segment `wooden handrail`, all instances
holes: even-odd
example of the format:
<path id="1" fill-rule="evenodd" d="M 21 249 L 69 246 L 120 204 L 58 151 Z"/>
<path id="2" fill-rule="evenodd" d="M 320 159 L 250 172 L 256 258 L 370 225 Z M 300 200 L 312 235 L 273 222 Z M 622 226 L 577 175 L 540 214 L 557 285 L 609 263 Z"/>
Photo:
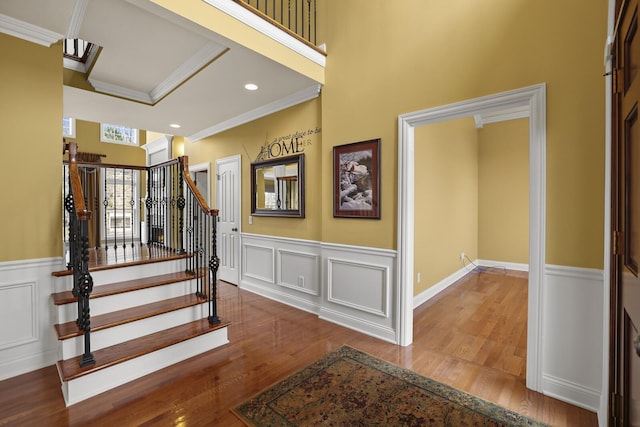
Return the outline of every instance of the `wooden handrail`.
<path id="1" fill-rule="evenodd" d="M 77 162 L 78 167 L 102 168 L 125 169 L 144 171 L 148 169 L 148 167 L 144 166 L 128 165 L 112 163 L 96 162 Z M 68 160 L 63 160 L 63 164 L 69 164 Z"/>
<path id="2" fill-rule="evenodd" d="M 77 152 L 77 143 L 73 142 L 68 143 L 64 141 L 64 145 L 69 154 L 69 170 L 70 184 L 74 200 L 74 207 L 78 220 L 82 221 L 86 221 L 90 220 L 92 216 L 92 212 L 86 209 L 82 185 L 79 172 L 78 173 Z"/>
<path id="3" fill-rule="evenodd" d="M 210 215 L 217 216 L 219 212 L 217 209 L 211 209 L 204 198 L 201 194 L 193 181 L 190 176 L 188 166 L 188 156 L 181 156 L 182 161 L 184 177 L 188 187 L 190 188 L 199 204 L 202 210 Z"/>

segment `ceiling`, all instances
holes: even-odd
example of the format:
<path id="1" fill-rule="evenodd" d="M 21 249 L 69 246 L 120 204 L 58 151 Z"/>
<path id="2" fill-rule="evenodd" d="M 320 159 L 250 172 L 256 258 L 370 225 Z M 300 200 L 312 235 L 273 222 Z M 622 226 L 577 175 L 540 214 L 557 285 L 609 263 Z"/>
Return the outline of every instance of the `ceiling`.
<path id="1" fill-rule="evenodd" d="M 80 38 L 102 47 L 87 77 L 94 91 L 63 86 L 63 115 L 78 119 L 122 125 L 161 133 L 181 135 L 197 140 L 318 96 L 320 88 L 319 83 L 146 0 L 1 0 L 0 5 L 0 31 L 45 45 L 54 43 L 63 38 Z M 249 92 L 243 86 L 249 82 L 258 84 L 259 90 Z M 180 129 L 171 128 L 169 124 L 180 124 Z"/>

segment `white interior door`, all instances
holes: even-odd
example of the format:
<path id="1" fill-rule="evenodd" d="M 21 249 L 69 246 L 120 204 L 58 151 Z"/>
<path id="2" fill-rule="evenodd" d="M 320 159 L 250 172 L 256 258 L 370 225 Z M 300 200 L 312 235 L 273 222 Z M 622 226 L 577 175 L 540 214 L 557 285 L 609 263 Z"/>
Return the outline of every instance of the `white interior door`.
<path id="1" fill-rule="evenodd" d="M 239 284 L 240 264 L 240 244 L 241 184 L 240 174 L 241 166 L 241 157 L 238 155 L 222 159 L 216 160 L 216 207 L 219 211 L 217 232 L 218 240 L 218 255 L 220 259 L 220 266 L 218 272 L 218 279 L 237 285 Z"/>

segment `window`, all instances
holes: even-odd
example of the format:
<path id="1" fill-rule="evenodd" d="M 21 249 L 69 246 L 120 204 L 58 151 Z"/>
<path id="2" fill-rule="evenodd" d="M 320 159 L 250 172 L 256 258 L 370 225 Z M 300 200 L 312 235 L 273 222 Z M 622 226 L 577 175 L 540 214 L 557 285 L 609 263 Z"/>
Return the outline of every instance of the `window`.
<path id="1" fill-rule="evenodd" d="M 138 183 L 140 180 L 138 171 L 127 169 L 106 168 L 101 171 L 101 187 L 102 199 L 101 214 L 103 221 L 103 240 L 120 239 L 139 237 L 139 228 L 137 225 L 139 221 L 139 214 Z"/>
<path id="2" fill-rule="evenodd" d="M 63 117 L 62 123 L 63 137 L 66 137 L 75 138 L 75 119 L 68 117 Z"/>
<path id="3" fill-rule="evenodd" d="M 102 123 L 101 126 L 101 141 L 104 142 L 138 146 L 138 129 L 130 128 L 125 126 Z"/>

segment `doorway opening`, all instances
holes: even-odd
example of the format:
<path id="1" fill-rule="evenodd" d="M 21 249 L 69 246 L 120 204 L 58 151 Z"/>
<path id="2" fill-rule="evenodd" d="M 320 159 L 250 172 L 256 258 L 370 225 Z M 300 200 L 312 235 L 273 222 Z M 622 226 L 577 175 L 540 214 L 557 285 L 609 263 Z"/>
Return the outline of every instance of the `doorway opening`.
<path id="1" fill-rule="evenodd" d="M 399 290 L 398 319 L 398 342 L 405 347 L 413 342 L 414 256 L 414 225 L 415 128 L 422 126 L 464 117 L 479 116 L 512 111 L 517 111 L 529 117 L 529 264 L 526 383 L 529 389 L 541 391 L 542 325 L 543 280 L 544 276 L 546 213 L 546 85 L 541 84 L 524 88 L 401 115 L 398 124 L 399 133 L 398 144 L 399 173 L 398 186 L 398 257 L 397 282 Z"/>

